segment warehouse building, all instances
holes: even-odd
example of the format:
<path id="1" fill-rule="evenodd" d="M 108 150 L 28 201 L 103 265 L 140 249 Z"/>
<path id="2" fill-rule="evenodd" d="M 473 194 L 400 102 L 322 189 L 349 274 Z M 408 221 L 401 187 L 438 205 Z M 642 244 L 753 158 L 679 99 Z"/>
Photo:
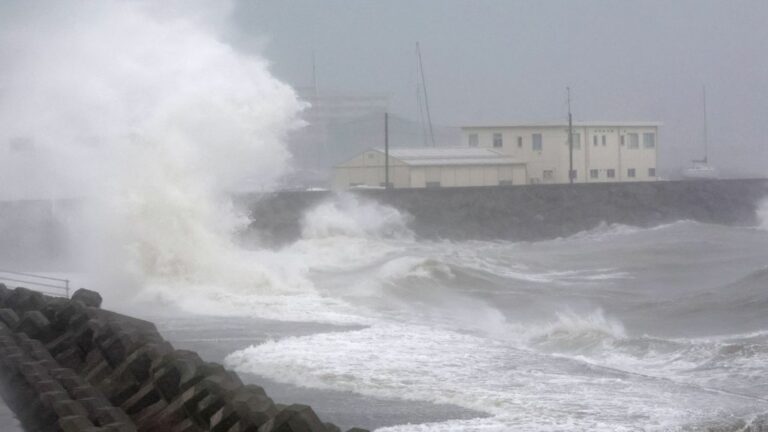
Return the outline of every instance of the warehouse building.
<path id="1" fill-rule="evenodd" d="M 573 145 L 573 176 L 576 183 L 657 181 L 658 122 L 575 122 L 572 127 Z M 463 144 L 470 148 L 490 148 L 527 165 L 528 183 L 568 183 L 569 159 L 569 128 L 567 122 L 468 126 L 462 128 Z"/>
<path id="2" fill-rule="evenodd" d="M 391 149 L 389 153 L 389 181 L 392 188 L 414 188 L 437 187 L 519 185 L 528 183 L 525 164 L 492 148 L 447 147 L 439 148 L 401 148 Z M 338 189 L 352 188 L 385 187 L 385 155 L 383 149 L 371 149 L 335 167 L 334 172 L 334 187 Z"/>

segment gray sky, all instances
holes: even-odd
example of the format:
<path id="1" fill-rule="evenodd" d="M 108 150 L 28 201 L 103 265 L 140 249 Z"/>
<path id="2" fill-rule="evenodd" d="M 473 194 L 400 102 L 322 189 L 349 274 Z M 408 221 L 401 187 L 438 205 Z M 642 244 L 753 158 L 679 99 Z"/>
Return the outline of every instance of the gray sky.
<path id="1" fill-rule="evenodd" d="M 232 37 L 240 48 L 263 53 L 273 64 L 273 73 L 294 86 L 311 83 L 311 56 L 315 52 L 320 89 L 389 94 L 391 112 L 416 119 L 416 40 L 421 44 L 434 123 L 460 126 L 472 122 L 550 120 L 566 117 L 565 86 L 572 86 L 574 115 L 577 120 L 659 120 L 664 123 L 661 140 L 662 166 L 671 167 L 698 156 L 703 127 L 702 86 L 706 84 L 712 161 L 722 169 L 768 174 L 762 167 L 768 160 L 768 61 L 764 45 L 768 42 L 768 1 L 713 1 L 691 0 L 642 1 L 386 0 L 262 0 L 258 1 L 240 0 L 235 10 Z"/>

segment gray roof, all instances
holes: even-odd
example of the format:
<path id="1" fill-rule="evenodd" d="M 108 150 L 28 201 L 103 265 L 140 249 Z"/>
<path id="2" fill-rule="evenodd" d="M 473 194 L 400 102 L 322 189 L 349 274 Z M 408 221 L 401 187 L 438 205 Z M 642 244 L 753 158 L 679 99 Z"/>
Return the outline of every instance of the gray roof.
<path id="1" fill-rule="evenodd" d="M 518 122 L 506 123 L 481 123 L 462 126 L 463 129 L 474 128 L 534 128 L 557 127 L 568 127 L 568 121 L 545 121 L 543 122 L 534 122 L 522 123 Z M 657 121 L 573 121 L 573 127 L 657 127 L 663 124 Z"/>
<path id="2" fill-rule="evenodd" d="M 515 159 L 494 150 L 486 148 L 464 147 L 430 147 L 428 148 L 396 148 L 390 149 L 389 153 L 390 157 L 397 159 L 408 165 L 415 166 L 472 165 L 501 165 L 521 163 Z M 383 149 L 377 148 L 375 150 L 383 153 Z"/>

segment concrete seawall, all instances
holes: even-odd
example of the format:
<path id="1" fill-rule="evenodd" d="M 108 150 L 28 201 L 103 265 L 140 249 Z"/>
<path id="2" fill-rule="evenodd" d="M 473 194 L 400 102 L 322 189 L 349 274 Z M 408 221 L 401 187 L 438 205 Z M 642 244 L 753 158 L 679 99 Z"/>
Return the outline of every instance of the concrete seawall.
<path id="1" fill-rule="evenodd" d="M 310 407 L 303 405 L 285 406 L 273 403 L 260 386 L 243 384 L 235 373 L 218 364 L 205 362 L 194 352 L 175 349 L 161 337 L 152 323 L 100 309 L 101 297 L 93 291 L 78 290 L 70 300 L 51 297 L 23 288 L 11 290 L 0 283 L 0 392 L 26 431 L 102 431 L 127 432 L 131 431 L 182 432 L 339 432 L 339 427 L 321 421 Z M 356 428 L 349 431 L 365 432 Z"/>
<path id="2" fill-rule="evenodd" d="M 600 223 L 616 223 L 640 226 L 650 226 L 686 219 L 707 223 L 738 225 L 754 225 L 758 223 L 757 209 L 761 200 L 768 194 L 768 179 L 741 179 L 735 180 L 680 181 L 560 185 L 537 185 L 506 187 L 380 190 L 359 190 L 351 194 L 392 206 L 412 216 L 411 228 L 422 238 L 469 239 L 497 239 L 530 241 L 566 236 L 596 227 Z M 252 229 L 264 241 L 275 244 L 293 241 L 300 236 L 302 217 L 307 209 L 333 198 L 332 192 L 280 192 L 265 196 L 242 197 L 251 210 Z"/>

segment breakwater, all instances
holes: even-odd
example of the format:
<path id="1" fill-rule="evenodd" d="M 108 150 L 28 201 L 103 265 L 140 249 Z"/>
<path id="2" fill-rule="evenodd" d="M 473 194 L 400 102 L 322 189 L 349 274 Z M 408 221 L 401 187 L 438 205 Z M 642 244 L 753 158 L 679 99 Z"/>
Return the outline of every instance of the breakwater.
<path id="1" fill-rule="evenodd" d="M 733 225 L 757 225 L 759 203 L 768 193 L 768 181 L 764 179 L 735 179 L 730 180 L 677 181 L 559 185 L 535 185 L 503 187 L 381 190 L 360 190 L 348 193 L 393 207 L 412 216 L 410 226 L 417 235 L 424 238 L 442 238 L 454 240 L 478 239 L 532 241 L 571 235 L 602 224 L 624 224 L 645 227 L 687 219 L 700 222 Z M 333 192 L 311 192 L 295 191 L 241 197 L 241 201 L 250 208 L 251 229 L 264 242 L 275 244 L 290 242 L 300 237 L 302 218 L 307 210 L 319 204 L 333 199 Z"/>
<path id="2" fill-rule="evenodd" d="M 194 352 L 176 349 L 161 336 L 152 323 L 101 309 L 101 296 L 93 291 L 79 290 L 69 299 L 51 297 L 23 288 L 9 289 L 0 283 L 0 392 L 26 431 L 96 431 L 260 432 L 339 432 L 339 427 L 321 421 L 310 407 L 296 404 L 287 406 L 274 403 L 258 385 L 243 384 L 237 375 L 218 364 L 205 362 Z M 355 427 L 350 432 L 365 432 Z"/>

